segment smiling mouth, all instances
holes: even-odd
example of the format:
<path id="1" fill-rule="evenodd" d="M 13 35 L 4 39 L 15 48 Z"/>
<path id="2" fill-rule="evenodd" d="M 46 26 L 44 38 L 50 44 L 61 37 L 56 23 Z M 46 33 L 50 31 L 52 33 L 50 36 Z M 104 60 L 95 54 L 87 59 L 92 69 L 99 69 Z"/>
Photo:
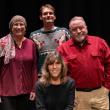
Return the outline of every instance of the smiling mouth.
<path id="1" fill-rule="evenodd" d="M 56 72 L 56 70 L 53 70 L 53 72 Z"/>
<path id="2" fill-rule="evenodd" d="M 81 36 L 82 35 L 77 35 L 77 38 L 80 38 Z"/>

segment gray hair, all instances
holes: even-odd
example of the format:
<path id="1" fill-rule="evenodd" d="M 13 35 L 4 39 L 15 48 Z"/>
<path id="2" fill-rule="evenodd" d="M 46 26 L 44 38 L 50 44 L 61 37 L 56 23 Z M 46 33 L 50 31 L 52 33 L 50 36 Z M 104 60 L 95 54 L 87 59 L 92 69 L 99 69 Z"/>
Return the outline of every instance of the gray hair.
<path id="1" fill-rule="evenodd" d="M 18 21 L 22 21 L 24 23 L 25 27 L 27 27 L 27 23 L 25 18 L 23 16 L 19 15 L 14 15 L 16 16 L 13 16 L 9 23 L 9 29 L 11 30 L 14 23 Z"/>
<path id="2" fill-rule="evenodd" d="M 79 20 L 83 21 L 86 26 L 86 23 L 83 17 L 79 16 L 76 16 L 72 18 L 69 23 L 69 29 L 71 26 L 71 22 L 77 20 Z"/>

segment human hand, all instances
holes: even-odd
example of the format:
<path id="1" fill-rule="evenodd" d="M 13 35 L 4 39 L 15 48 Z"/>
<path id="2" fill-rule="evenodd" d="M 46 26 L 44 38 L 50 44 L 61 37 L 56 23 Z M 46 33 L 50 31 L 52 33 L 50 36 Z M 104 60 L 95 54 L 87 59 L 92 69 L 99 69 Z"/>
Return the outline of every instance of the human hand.
<path id="1" fill-rule="evenodd" d="M 35 100 L 36 94 L 35 96 L 35 92 L 31 92 L 30 95 L 29 100 L 31 100 L 31 101 Z"/>
<path id="2" fill-rule="evenodd" d="M 109 88 L 108 90 L 107 88 L 103 86 L 104 87 L 102 87 L 104 91 L 108 93 L 109 92 Z"/>

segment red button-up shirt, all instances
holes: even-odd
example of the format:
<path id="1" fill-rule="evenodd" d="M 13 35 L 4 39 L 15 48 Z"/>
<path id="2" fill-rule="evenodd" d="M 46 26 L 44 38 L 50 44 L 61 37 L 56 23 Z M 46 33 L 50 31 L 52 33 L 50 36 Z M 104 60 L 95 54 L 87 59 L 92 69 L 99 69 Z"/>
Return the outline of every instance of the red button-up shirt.
<path id="1" fill-rule="evenodd" d="M 9 63 L 4 65 L 4 59 L 2 56 L 0 59 L 0 96 L 14 96 L 22 94 L 28 94 L 34 90 L 34 86 L 37 79 L 36 61 L 37 60 L 36 57 L 36 50 L 35 45 L 31 40 L 27 39 L 25 39 L 22 43 L 22 47 L 20 48 L 17 47 L 17 45 L 15 45 L 15 50 L 16 54 L 15 58 L 11 59 Z"/>
<path id="2" fill-rule="evenodd" d="M 82 47 L 78 46 L 74 41 L 74 39 L 71 39 L 64 43 L 60 46 L 59 46 L 57 50 L 58 50 L 61 55 L 62 55 L 64 59 L 67 64 L 68 68 L 68 72 L 70 76 L 74 79 L 75 79 L 76 83 L 76 87 L 79 88 L 94 88 L 102 85 L 109 89 L 110 89 L 110 51 L 108 46 L 104 40 L 98 37 L 94 36 L 87 36 L 87 39 L 85 43 Z"/>

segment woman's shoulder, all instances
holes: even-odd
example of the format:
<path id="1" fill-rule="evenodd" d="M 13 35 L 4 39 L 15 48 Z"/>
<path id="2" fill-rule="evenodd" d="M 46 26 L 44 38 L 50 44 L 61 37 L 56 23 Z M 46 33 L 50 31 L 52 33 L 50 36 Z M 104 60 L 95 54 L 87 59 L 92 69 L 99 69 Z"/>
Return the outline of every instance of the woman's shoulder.
<path id="1" fill-rule="evenodd" d="M 43 89 L 47 87 L 47 85 L 46 85 L 42 82 L 39 80 L 38 80 L 35 85 L 37 88 L 43 88 Z"/>
<path id="2" fill-rule="evenodd" d="M 33 40 L 29 39 L 30 38 L 26 38 L 25 41 L 28 45 L 32 45 L 36 47 L 36 45 Z"/>
<path id="3" fill-rule="evenodd" d="M 37 83 L 36 84 L 35 83 L 36 87 L 42 86 L 42 84 L 39 80 L 35 82 Z"/>
<path id="4" fill-rule="evenodd" d="M 30 38 L 25 37 L 25 40 L 29 42 L 34 43 L 33 40 L 29 39 Z"/>
<path id="5" fill-rule="evenodd" d="M 75 85 L 75 80 L 70 77 L 67 77 L 67 84 L 69 85 L 73 84 L 71 85 Z"/>

